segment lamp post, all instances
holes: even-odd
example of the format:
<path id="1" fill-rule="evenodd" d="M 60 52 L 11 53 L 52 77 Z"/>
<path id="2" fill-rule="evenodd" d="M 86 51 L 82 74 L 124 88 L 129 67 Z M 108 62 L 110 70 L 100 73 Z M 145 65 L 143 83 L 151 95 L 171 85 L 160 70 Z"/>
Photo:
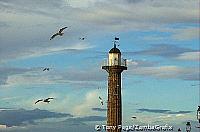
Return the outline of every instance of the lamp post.
<path id="1" fill-rule="evenodd" d="M 191 126 L 190 122 L 187 122 L 186 125 L 186 132 L 190 132 L 191 130 Z"/>
<path id="2" fill-rule="evenodd" d="M 198 106 L 197 115 L 197 119 L 199 122 L 200 124 L 200 106 Z"/>

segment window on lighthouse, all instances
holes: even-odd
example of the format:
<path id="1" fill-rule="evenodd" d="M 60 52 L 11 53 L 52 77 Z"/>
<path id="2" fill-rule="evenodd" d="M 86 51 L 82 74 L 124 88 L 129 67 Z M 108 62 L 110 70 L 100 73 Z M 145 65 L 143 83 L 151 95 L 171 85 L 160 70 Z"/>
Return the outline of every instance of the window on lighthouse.
<path id="1" fill-rule="evenodd" d="M 114 65 L 118 65 L 118 61 L 117 58 L 114 58 Z"/>

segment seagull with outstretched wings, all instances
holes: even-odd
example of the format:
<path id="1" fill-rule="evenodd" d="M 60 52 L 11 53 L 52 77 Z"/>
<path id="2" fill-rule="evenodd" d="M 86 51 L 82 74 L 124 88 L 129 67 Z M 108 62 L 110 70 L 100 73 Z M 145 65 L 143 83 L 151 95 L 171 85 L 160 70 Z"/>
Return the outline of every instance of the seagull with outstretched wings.
<path id="1" fill-rule="evenodd" d="M 63 36 L 64 32 L 63 34 L 63 30 L 69 27 L 64 27 L 62 28 L 56 33 L 51 36 L 50 40 L 51 40 L 57 36 L 60 35 L 58 36 Z"/>
<path id="2" fill-rule="evenodd" d="M 55 98 L 50 97 L 45 99 L 40 99 L 35 102 L 35 104 L 39 103 L 40 102 L 50 103 L 50 99 L 51 100 Z"/>
<path id="3" fill-rule="evenodd" d="M 49 71 L 50 68 L 47 67 L 42 70 L 44 71 Z"/>

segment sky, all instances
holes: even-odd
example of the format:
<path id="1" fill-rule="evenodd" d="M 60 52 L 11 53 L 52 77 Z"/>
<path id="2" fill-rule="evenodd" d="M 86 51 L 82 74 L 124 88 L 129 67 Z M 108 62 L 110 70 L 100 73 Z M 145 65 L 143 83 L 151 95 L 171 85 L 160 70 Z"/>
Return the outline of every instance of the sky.
<path id="1" fill-rule="evenodd" d="M 199 0 L 82 0 L 0 0 L 0 93 L 0 131 L 5 132 L 52 132 L 56 131 L 61 132 L 71 131 L 76 132 L 82 132 L 95 131 L 95 124 L 106 124 L 106 105 L 101 106 L 98 97 L 102 97 L 105 102 L 107 99 L 107 72 L 101 69 L 103 62 L 107 59 L 109 50 L 113 47 L 113 41 L 115 37 L 119 37 L 119 48 L 122 53 L 122 57 L 127 59 L 128 66 L 128 70 L 122 73 L 122 93 L 123 125 L 168 124 L 172 125 L 175 129 L 180 128 L 185 129 L 186 122 L 191 121 L 193 132 L 199 131 L 195 126 L 197 123 L 196 114 L 197 106 L 200 105 L 199 91 L 200 77 L 199 62 L 200 58 L 199 31 Z M 67 26 L 62 37 L 58 36 L 52 40 L 49 40 L 51 36 L 61 28 Z M 48 97 L 56 98 L 48 104 L 43 103 L 33 104 L 38 99 L 49 98 Z M 50 67 L 50 71 L 42 71 L 46 67 Z M 82 36 L 86 40 L 79 40 Z M 136 116 L 136 119 L 132 119 L 131 116 Z"/>

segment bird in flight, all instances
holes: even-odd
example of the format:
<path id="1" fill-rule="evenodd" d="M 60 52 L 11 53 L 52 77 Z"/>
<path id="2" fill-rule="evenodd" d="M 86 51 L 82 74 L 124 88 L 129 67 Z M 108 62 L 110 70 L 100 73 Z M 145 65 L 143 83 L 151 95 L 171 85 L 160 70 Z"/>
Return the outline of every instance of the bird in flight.
<path id="1" fill-rule="evenodd" d="M 64 33 L 63 32 L 63 30 L 69 27 L 64 27 L 62 28 L 56 33 L 51 36 L 50 40 L 51 40 L 57 36 L 60 35 L 61 37 Z"/>
<path id="2" fill-rule="evenodd" d="M 80 37 L 79 40 L 85 40 L 85 37 Z"/>
<path id="3" fill-rule="evenodd" d="M 40 102 L 43 102 L 50 103 L 50 100 L 55 98 L 49 97 L 51 98 L 41 99 L 38 100 L 34 103 L 36 104 Z"/>
<path id="4" fill-rule="evenodd" d="M 43 71 L 49 71 L 50 68 L 44 68 Z"/>
<path id="5" fill-rule="evenodd" d="M 99 95 L 99 99 L 102 106 L 103 104 L 103 100 Z"/>

